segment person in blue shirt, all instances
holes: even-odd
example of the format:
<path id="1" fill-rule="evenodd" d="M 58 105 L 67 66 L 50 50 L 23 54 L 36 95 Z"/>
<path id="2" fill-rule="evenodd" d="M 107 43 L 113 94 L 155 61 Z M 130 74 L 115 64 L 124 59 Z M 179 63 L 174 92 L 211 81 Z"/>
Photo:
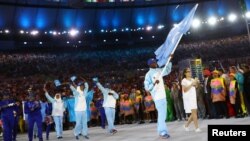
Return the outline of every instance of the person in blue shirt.
<path id="1" fill-rule="evenodd" d="M 43 141 L 42 132 L 42 120 L 41 105 L 39 101 L 40 100 L 36 100 L 34 95 L 35 94 L 31 93 L 29 95 L 29 101 L 25 102 L 24 109 L 25 114 L 29 115 L 28 116 L 28 135 L 29 141 L 32 141 L 33 139 L 33 131 L 34 125 L 36 122 L 36 124 L 38 128 L 38 135 L 39 141 Z"/>
<path id="2" fill-rule="evenodd" d="M 0 102 L 0 107 L 1 117 L 3 124 L 3 137 L 4 141 L 14 141 L 16 140 L 16 136 L 13 136 L 13 133 L 16 128 L 15 127 L 15 122 L 12 121 L 16 121 L 17 112 L 19 104 L 20 103 L 16 102 L 8 96 L 12 93 L 8 92 L 10 91 L 6 91 L 2 93 L 3 97 L 3 98 Z"/>
<path id="3" fill-rule="evenodd" d="M 106 118 L 108 122 L 108 127 L 109 133 L 114 134 L 117 132 L 117 131 L 114 126 L 115 116 L 116 101 L 119 97 L 119 96 L 115 91 L 110 89 L 110 84 L 107 83 L 105 88 L 99 83 L 97 79 L 94 79 L 94 81 L 99 89 L 100 89 L 103 95 L 104 99 L 103 104 L 102 106 L 104 107 Z"/>
<path id="4" fill-rule="evenodd" d="M 146 73 L 144 83 L 144 87 L 146 91 L 150 92 L 150 93 L 152 96 L 153 100 L 155 103 L 156 108 L 158 112 L 157 129 L 158 133 L 162 139 L 167 139 L 170 137 L 169 133 L 167 129 L 166 122 L 165 123 L 167 112 L 167 108 L 166 94 L 164 85 L 163 76 L 164 76 L 168 75 L 171 71 L 172 63 L 170 62 L 164 72 L 162 72 L 163 70 L 162 68 L 158 68 L 157 61 L 153 58 L 148 60 L 148 64 L 150 68 L 148 72 Z"/>
<path id="5" fill-rule="evenodd" d="M 103 103 L 104 99 L 103 101 L 103 96 L 99 94 L 98 93 L 98 97 L 95 102 L 95 105 L 98 110 L 100 114 L 101 122 L 101 126 L 104 130 L 105 129 L 106 119 L 105 111 L 103 107 Z"/>
<path id="6" fill-rule="evenodd" d="M 83 82 L 79 82 L 77 87 L 73 81 L 72 85 L 70 85 L 70 88 L 75 98 L 75 103 L 74 108 L 75 112 L 76 126 L 75 124 L 74 134 L 76 138 L 76 140 L 79 140 L 79 135 L 81 134 L 83 135 L 85 139 L 89 139 L 88 134 L 87 117 L 87 107 L 86 98 L 88 95 L 88 91 L 89 87 L 87 82 L 83 79 Z"/>

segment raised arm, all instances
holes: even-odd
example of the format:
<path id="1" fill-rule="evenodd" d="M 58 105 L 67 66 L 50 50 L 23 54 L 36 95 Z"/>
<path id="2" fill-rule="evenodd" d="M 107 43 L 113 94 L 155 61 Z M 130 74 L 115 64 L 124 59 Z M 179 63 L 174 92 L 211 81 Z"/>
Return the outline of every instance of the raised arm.
<path id="1" fill-rule="evenodd" d="M 98 81 L 97 84 L 96 84 L 98 88 L 98 90 L 99 88 L 104 95 L 106 92 L 106 90 Z"/>
<path id="2" fill-rule="evenodd" d="M 48 93 L 49 92 L 45 92 L 45 96 L 48 100 L 49 101 L 52 103 L 56 102 L 54 101 L 56 100 L 52 98 Z"/>
<path id="3" fill-rule="evenodd" d="M 70 85 L 70 88 L 74 96 L 78 96 L 79 94 L 76 89 L 73 85 Z"/>
<path id="4" fill-rule="evenodd" d="M 89 86 L 87 82 L 85 80 L 84 87 L 85 87 L 83 92 L 84 92 L 85 95 L 87 95 L 89 88 Z"/>

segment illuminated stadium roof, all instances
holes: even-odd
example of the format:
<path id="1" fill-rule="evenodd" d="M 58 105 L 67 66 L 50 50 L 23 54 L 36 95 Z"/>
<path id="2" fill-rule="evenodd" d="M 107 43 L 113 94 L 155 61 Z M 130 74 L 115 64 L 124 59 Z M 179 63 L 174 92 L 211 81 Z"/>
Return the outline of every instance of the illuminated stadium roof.
<path id="1" fill-rule="evenodd" d="M 242 10 L 238 0 L 133 0 L 112 0 L 108 1 L 102 0 L 20 0 L 0 0 L 0 41 L 14 41 L 17 46 L 26 42 L 34 42 L 34 44 L 44 43 L 46 42 L 50 45 L 67 45 L 73 43 L 84 43 L 89 46 L 98 46 L 101 44 L 117 44 L 120 46 L 137 45 L 137 43 L 150 42 L 161 44 L 166 37 L 170 28 L 183 19 L 196 2 L 200 4 L 195 15 L 196 21 L 200 26 L 199 30 L 192 28 L 189 36 L 197 38 L 207 37 L 211 32 L 217 35 L 223 30 L 225 34 L 233 33 L 238 34 L 247 33 L 244 24 L 246 16 L 243 16 L 250 6 L 250 1 L 239 0 L 246 3 L 246 11 Z M 233 22 L 228 22 L 228 17 L 231 13 L 231 18 L 238 19 Z M 219 23 L 215 26 L 209 26 L 211 22 Z M 48 42 L 57 42 L 61 42 L 51 44 Z M 230 28 L 230 30 L 224 30 Z"/>

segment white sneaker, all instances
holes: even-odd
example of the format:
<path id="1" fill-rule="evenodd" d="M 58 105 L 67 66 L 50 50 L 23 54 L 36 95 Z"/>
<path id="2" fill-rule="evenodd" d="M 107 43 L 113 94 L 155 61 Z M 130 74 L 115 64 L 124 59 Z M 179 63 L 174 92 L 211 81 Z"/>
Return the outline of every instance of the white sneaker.
<path id="1" fill-rule="evenodd" d="M 200 130 L 202 129 L 198 128 L 194 130 L 196 131 L 194 132 L 198 132 L 197 133 L 202 131 Z"/>
<path id="2" fill-rule="evenodd" d="M 185 131 L 190 131 L 188 127 L 187 128 L 185 124 L 183 127 L 184 127 Z"/>

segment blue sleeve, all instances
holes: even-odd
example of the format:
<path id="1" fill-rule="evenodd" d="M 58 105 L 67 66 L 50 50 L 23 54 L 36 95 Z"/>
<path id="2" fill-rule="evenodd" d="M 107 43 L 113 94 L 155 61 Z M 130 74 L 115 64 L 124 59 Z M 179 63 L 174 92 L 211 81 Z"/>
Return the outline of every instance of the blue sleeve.
<path id="1" fill-rule="evenodd" d="M 25 102 L 24 109 L 24 113 L 26 114 L 30 113 L 30 108 L 28 106 L 28 102 Z"/>
<path id="2" fill-rule="evenodd" d="M 119 95 L 114 91 L 112 91 L 113 97 L 116 99 L 120 98 L 119 97 Z"/>
<path id="3" fill-rule="evenodd" d="M 74 88 L 71 84 L 70 87 L 70 88 L 74 96 L 78 96 L 79 94 L 75 88 L 75 86 Z"/>
<path id="4" fill-rule="evenodd" d="M 85 87 L 83 92 L 86 96 L 87 95 L 89 87 L 88 83 L 86 81 L 84 84 Z"/>
<path id="5" fill-rule="evenodd" d="M 244 81 L 244 77 L 241 73 L 237 73 L 236 77 L 237 81 L 237 82 L 239 85 L 243 85 Z"/>
<path id="6" fill-rule="evenodd" d="M 88 92 L 86 98 L 88 101 L 92 101 L 93 99 L 93 97 L 94 91 L 92 90 Z"/>
<path id="7" fill-rule="evenodd" d="M 170 63 L 166 66 L 166 68 L 164 72 L 162 72 L 162 77 L 168 75 L 171 71 L 172 66 L 172 62 L 168 62 Z"/>
<path id="8" fill-rule="evenodd" d="M 144 83 L 144 87 L 146 91 L 151 91 L 152 90 L 154 86 L 152 81 L 149 75 L 149 73 L 147 73 L 145 77 Z"/>

